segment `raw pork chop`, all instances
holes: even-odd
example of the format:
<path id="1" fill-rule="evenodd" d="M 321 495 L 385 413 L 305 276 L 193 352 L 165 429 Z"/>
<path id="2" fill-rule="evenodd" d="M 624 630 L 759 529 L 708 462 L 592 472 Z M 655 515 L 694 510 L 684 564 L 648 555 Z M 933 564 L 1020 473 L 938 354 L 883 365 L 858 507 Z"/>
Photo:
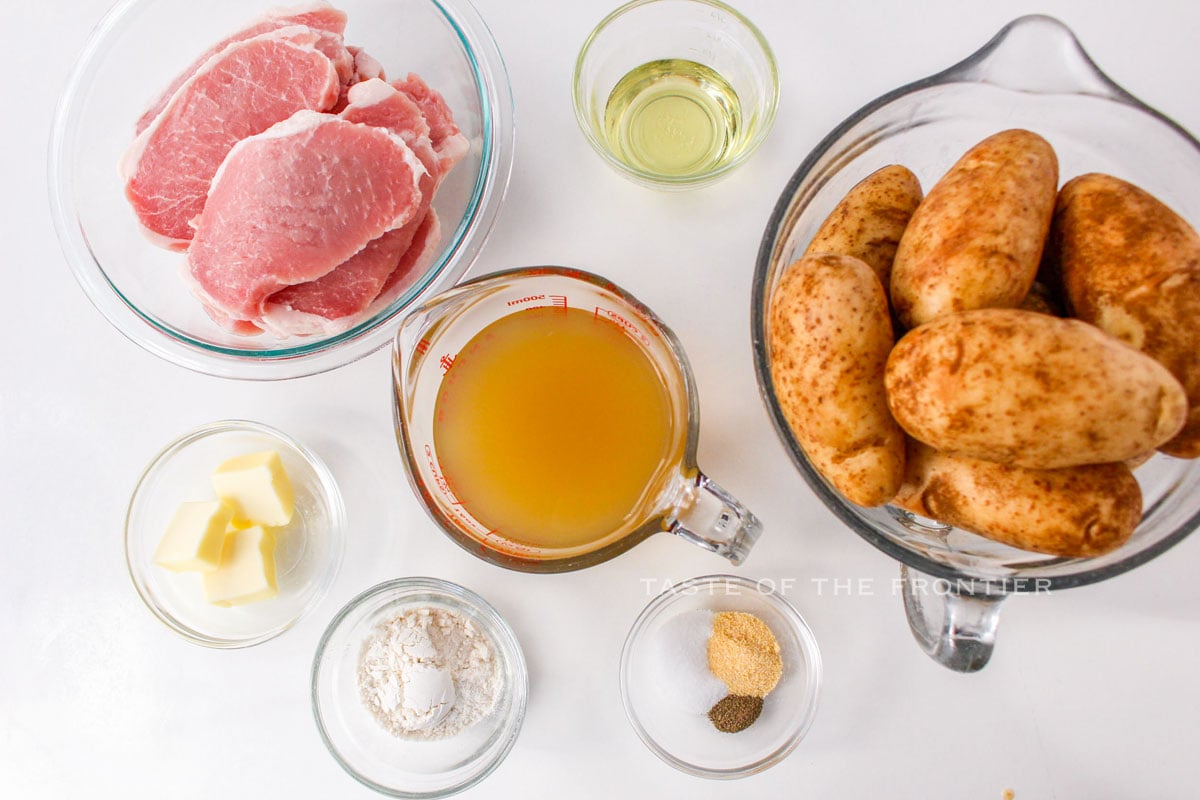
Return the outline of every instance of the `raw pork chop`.
<path id="1" fill-rule="evenodd" d="M 194 232 L 190 224 L 204 207 L 209 184 L 231 148 L 242 139 L 259 133 L 301 109 L 328 109 L 336 100 L 341 86 L 332 61 L 314 46 L 317 36 L 307 28 L 296 26 L 271 32 L 230 45 L 184 83 L 151 125 L 135 139 L 121 164 L 127 195 L 150 238 L 175 250 L 185 249 Z"/>
<path id="2" fill-rule="evenodd" d="M 410 221 L 421 205 L 419 182 L 426 169 L 400 137 L 384 129 L 355 124 L 327 114 L 303 111 L 259 135 L 242 140 L 231 150 L 214 179 L 188 255 L 191 286 L 201 301 L 235 320 L 256 321 L 261 317 L 265 298 L 284 287 L 321 278 L 364 248 L 372 240 Z"/>
<path id="3" fill-rule="evenodd" d="M 280 306 L 270 306 L 260 323 L 278 338 L 297 335 L 333 335 L 345 331 L 361 320 L 369 318 L 382 311 L 426 271 L 438 249 L 440 242 L 440 224 L 436 212 L 430 210 L 418 227 L 409 247 L 403 254 L 387 277 L 383 288 L 363 313 L 333 318 L 293 310 Z M 262 331 L 251 323 L 241 323 L 242 327 L 224 326 L 241 335 L 253 335 Z M 360 255 L 387 238 L 392 234 L 386 234 L 368 245 Z M 347 266 L 348 262 L 330 275 L 336 274 Z"/>
<path id="4" fill-rule="evenodd" d="M 316 280 L 284 288 L 268 298 L 260 324 L 277 336 L 331 334 L 347 329 L 378 294 L 412 243 L 412 233 L 406 225 L 372 240 L 361 250 L 331 272 Z"/>
<path id="5" fill-rule="evenodd" d="M 384 128 L 402 137 L 427 169 L 427 174 L 420 178 L 421 204 L 410 222 L 374 241 L 348 261 L 317 280 L 287 287 L 269 297 L 264 308 L 264 323 L 276 334 L 306 335 L 333 332 L 341 323 L 337 321 L 360 314 L 382 291 L 385 283 L 414 239 L 440 182 L 439 161 L 431 146 L 428 126 L 420 109 L 411 99 L 382 80 L 374 79 L 352 86 L 349 93 L 350 104 L 340 115 L 347 121 Z"/>
<path id="6" fill-rule="evenodd" d="M 422 179 L 421 187 L 424 205 L 422 212 L 414 217 L 414 223 L 419 224 L 433 197 L 443 175 L 440 160 L 433 147 L 430 128 L 421 108 L 407 95 L 399 91 L 381 79 L 372 79 L 351 86 L 348 95 L 349 104 L 341 113 L 341 117 L 351 122 L 384 128 L 400 136 L 414 152 L 428 172 Z"/>
<path id="7" fill-rule="evenodd" d="M 386 80 L 384 68 L 379 61 L 359 47 L 349 46 L 348 50 L 353 58 L 353 68 L 354 84 L 375 78 Z"/>
<path id="8" fill-rule="evenodd" d="M 336 113 L 340 113 L 348 106 L 350 101 L 348 95 L 350 89 L 359 83 L 375 79 L 386 80 L 384 68 L 380 62 L 361 48 L 348 45 L 347 49 L 353 59 L 353 69 L 349 81 L 344 81 L 338 101 L 332 110 Z"/>
<path id="9" fill-rule="evenodd" d="M 441 94 L 430 88 L 417 74 L 411 73 L 403 80 L 392 81 L 392 86 L 409 96 L 421 109 L 430 127 L 430 137 L 435 151 L 439 158 L 441 175 L 444 177 L 466 154 L 471 146 L 454 121 L 452 113 Z"/>
<path id="10" fill-rule="evenodd" d="M 371 304 L 369 313 L 374 314 L 393 301 L 426 271 L 437 252 L 441 239 L 440 221 L 435 211 L 430 209 L 414 235 L 411 245 L 386 281 L 380 293 Z"/>
<path id="11" fill-rule="evenodd" d="M 345 13 L 323 2 L 314 2 L 302 7 L 287 9 L 277 9 L 268 13 L 251 25 L 211 47 L 176 78 L 138 120 L 135 131 L 139 134 L 148 127 L 167 104 L 178 89 L 210 59 L 230 45 L 280 28 L 298 25 L 310 27 L 318 35 L 317 48 L 326 54 L 333 62 L 343 83 L 348 81 L 352 71 L 354 55 L 343 46 L 342 39 L 347 19 Z"/>

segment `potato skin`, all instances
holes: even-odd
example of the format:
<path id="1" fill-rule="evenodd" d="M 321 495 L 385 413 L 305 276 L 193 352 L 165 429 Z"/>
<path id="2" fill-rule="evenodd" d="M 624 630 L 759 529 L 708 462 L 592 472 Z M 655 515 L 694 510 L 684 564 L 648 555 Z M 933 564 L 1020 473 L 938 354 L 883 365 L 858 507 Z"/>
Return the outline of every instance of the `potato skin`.
<path id="1" fill-rule="evenodd" d="M 896 345 L 888 359 L 885 376 L 888 401 L 895 419 L 911 436 L 945 453 L 1035 469 L 1047 469 L 1120 461 L 1148 452 L 1173 437 L 1182 425 L 1187 411 L 1185 392 L 1174 377 L 1157 362 L 1087 323 L 1016 309 L 981 309 L 943 316 L 906 334 Z"/>
<path id="2" fill-rule="evenodd" d="M 1038 135 L 1020 128 L 994 134 L 970 149 L 929 192 L 909 222 L 897 250 L 890 285 L 891 300 L 898 320 L 909 329 L 947 313 L 986 307 L 1016 307 L 1026 295 L 1037 273 L 1054 208 L 1058 176 L 1057 158 L 1051 145 Z"/>
<path id="3" fill-rule="evenodd" d="M 1071 312 L 1151 356 L 1166 367 L 1183 385 L 1190 403 L 1187 421 L 1180 434 L 1159 448 L 1165 453 L 1186 458 L 1200 457 L 1200 236 L 1190 225 L 1152 195 L 1135 186 L 1111 176 L 1093 173 L 1070 180 L 1059 193 L 1048 256 L 1053 256 Z"/>
<path id="4" fill-rule="evenodd" d="M 1062 318 L 1065 314 L 1060 300 L 1048 286 L 1040 282 L 1035 281 L 1027 295 L 1017 307 L 1023 310 L 1032 311 Z"/>
<path id="5" fill-rule="evenodd" d="M 891 500 L 902 482 L 904 469 L 904 435 L 888 411 L 883 382 L 884 365 L 894 341 L 885 291 L 871 268 L 854 257 L 827 254 L 803 257 L 788 268 L 772 295 L 769 320 L 769 346 L 772 383 L 785 418 L 812 465 L 850 501 L 865 506 L 879 506 Z"/>
<path id="6" fill-rule="evenodd" d="M 1141 519 L 1142 499 L 1140 488 L 1128 467 L 1121 463 L 1088 465 L 1052 470 L 1034 470 L 947 455 L 918 442 L 910 442 L 905 483 L 892 503 L 896 506 L 1018 548 L 1063 557 L 1097 556 L 1117 548 L 1128 539 Z"/>
<path id="7" fill-rule="evenodd" d="M 903 165 L 889 165 L 873 172 L 853 187 L 824 221 L 807 248 L 805 255 L 825 253 L 854 256 L 870 266 L 879 278 L 883 287 L 888 287 L 895 253 L 904 230 L 923 197 L 919 179 Z"/>

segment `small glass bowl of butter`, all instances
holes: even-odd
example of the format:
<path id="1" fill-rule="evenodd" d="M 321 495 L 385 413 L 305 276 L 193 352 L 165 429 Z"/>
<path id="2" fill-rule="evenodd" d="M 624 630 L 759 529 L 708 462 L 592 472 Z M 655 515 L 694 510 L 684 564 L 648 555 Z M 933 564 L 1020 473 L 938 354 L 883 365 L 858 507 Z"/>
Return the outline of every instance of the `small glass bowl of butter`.
<path id="1" fill-rule="evenodd" d="M 282 432 L 261 424 L 238 419 L 208 423 L 177 438 L 153 458 L 141 476 L 131 496 L 125 523 L 126 562 L 136 590 L 151 612 L 172 630 L 189 641 L 214 648 L 241 648 L 265 642 L 288 629 L 318 603 L 331 586 L 343 556 L 345 511 L 341 494 L 328 468 L 312 451 Z M 275 453 L 282 472 L 291 491 L 287 503 L 294 508 L 286 525 L 256 526 L 249 519 L 232 522 L 224 558 L 230 560 L 233 540 L 243 545 L 237 556 L 259 554 L 264 534 L 270 541 L 267 570 L 261 562 L 239 560 L 234 575 L 221 574 L 220 588 L 214 589 L 211 575 L 184 567 L 182 572 L 164 566 L 164 548 L 178 561 L 191 542 L 178 538 L 180 525 L 199 527 L 221 523 L 206 517 L 205 503 L 217 506 L 213 473 L 235 458 Z M 206 558 L 196 533 L 197 562 Z M 266 491 L 249 481 L 246 491 Z M 271 591 L 260 590 L 269 579 Z M 180 510 L 187 503 L 190 514 Z M 265 495 L 263 501 L 277 500 Z"/>

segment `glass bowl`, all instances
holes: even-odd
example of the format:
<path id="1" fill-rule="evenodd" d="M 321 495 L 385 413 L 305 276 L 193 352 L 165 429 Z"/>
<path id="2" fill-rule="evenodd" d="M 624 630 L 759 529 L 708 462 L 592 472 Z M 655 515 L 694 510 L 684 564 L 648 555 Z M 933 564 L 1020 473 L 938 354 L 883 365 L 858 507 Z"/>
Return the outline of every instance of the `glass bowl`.
<path id="1" fill-rule="evenodd" d="M 734 779 L 756 774 L 780 762 L 796 748 L 813 723 L 817 707 L 822 671 L 820 652 L 812 631 L 797 610 L 766 583 L 729 575 L 713 575 L 694 578 L 676 585 L 652 600 L 636 619 L 624 643 L 620 664 L 620 688 L 626 715 L 641 741 L 660 759 L 685 773 L 711 779 Z M 765 699 L 761 716 L 749 727 L 735 734 L 719 732 L 704 715 L 684 712 L 664 698 L 657 679 L 651 643 L 663 626 L 678 615 L 700 609 L 749 612 L 764 620 L 779 641 L 784 668 L 780 682 Z"/>
<path id="2" fill-rule="evenodd" d="M 773 53 L 761 32 L 739 12 L 717 0 L 634 0 L 613 11 L 599 23 L 584 43 L 577 59 L 573 81 L 573 103 L 577 121 L 589 144 L 615 170 L 636 182 L 655 189 L 682 190 L 711 184 L 744 162 L 760 145 L 772 127 L 779 99 L 779 76 Z M 662 174 L 632 165 L 613 152 L 605 134 L 605 113 L 610 94 L 621 79 L 634 68 L 661 59 L 687 59 L 713 69 L 732 85 L 742 108 L 741 122 L 726 155 L 705 171 L 683 175 Z"/>
<path id="3" fill-rule="evenodd" d="M 229 420 L 204 424 L 167 445 L 145 468 L 131 496 L 125 524 L 125 556 L 136 591 L 154 615 L 176 633 L 194 643 L 216 648 L 238 648 L 259 644 L 281 634 L 311 610 L 325 596 L 339 568 L 344 548 L 345 512 L 341 494 L 328 468 L 314 453 L 286 434 L 256 422 Z M 181 502 L 215 498 L 210 475 L 226 458 L 271 448 L 279 453 L 295 493 L 295 516 L 278 535 L 275 556 L 279 594 L 271 599 L 232 608 L 216 607 L 205 602 L 199 574 L 171 572 L 153 563 L 155 550 L 176 508 Z"/>
<path id="4" fill-rule="evenodd" d="M 361 46 L 383 64 L 391 78 L 415 71 L 445 96 L 471 149 L 443 183 L 433 204 L 442 225 L 441 249 L 425 272 L 395 301 L 347 330 L 333 335 L 276 339 L 268 335 L 241 338 L 215 325 L 185 286 L 179 273 L 186 256 L 153 246 L 143 237 L 123 190 L 117 164 L 134 134 L 134 123 L 165 83 L 211 45 L 250 22 L 274 3 L 227 0 L 199 3 L 182 0 L 121 0 L 98 24 L 74 67 L 57 110 L 50 141 L 49 176 L 52 216 L 67 262 L 90 301 L 125 336 L 152 353 L 198 372 L 244 379 L 283 379 L 327 371 L 369 354 L 387 343 L 403 310 L 423 296 L 455 282 L 469 266 L 491 230 L 509 180 L 514 146 L 513 102 L 505 66 L 491 34 L 468 0 L 339 0 L 334 4 L 348 14 L 346 42 Z"/>
<path id="5" fill-rule="evenodd" d="M 1200 144 L 1175 123 L 1119 88 L 1091 61 L 1067 26 L 1048 16 L 1026 16 L 1011 22 L 980 50 L 946 71 L 888 93 L 868 104 L 832 131 L 805 159 L 786 186 L 767 225 L 757 259 L 751 302 L 753 352 L 760 391 L 779 438 L 807 483 L 838 518 L 873 545 L 906 565 L 905 598 L 914 634 L 927 652 L 953 669 L 974 670 L 986 664 L 994 641 L 997 601 L 1009 592 L 1057 590 L 1103 580 L 1142 564 L 1177 543 L 1200 524 L 1200 463 L 1158 455 L 1135 472 L 1144 494 L 1144 517 L 1129 541 L 1112 553 L 1088 559 L 1052 557 L 1015 549 L 951 527 L 923 521 L 893 507 L 861 508 L 847 501 L 816 473 L 791 433 L 771 384 L 767 308 L 781 273 L 801 253 L 822 221 L 850 188 L 877 168 L 898 162 L 914 170 L 927 191 L 968 147 L 999 130 L 1023 126 L 1046 137 L 1058 153 L 1061 180 L 1090 171 L 1108 172 L 1151 191 L 1193 223 L 1200 221 Z"/>
<path id="6" fill-rule="evenodd" d="M 318 645 L 312 667 L 312 706 L 319 733 L 332 756 L 355 779 L 374 790 L 394 797 L 413 798 L 446 797 L 476 785 L 500 765 L 515 743 L 524 719 L 528 692 L 528 676 L 524 657 L 515 633 L 495 609 L 477 594 L 450 582 L 432 578 L 411 577 L 380 583 L 355 597 L 333 618 Z M 433 606 L 456 611 L 474 622 L 490 640 L 501 665 L 502 686 L 496 706 L 482 720 L 452 738 L 431 741 L 399 739 L 378 724 L 360 698 L 356 675 L 363 643 L 377 625 L 410 607 Z"/>

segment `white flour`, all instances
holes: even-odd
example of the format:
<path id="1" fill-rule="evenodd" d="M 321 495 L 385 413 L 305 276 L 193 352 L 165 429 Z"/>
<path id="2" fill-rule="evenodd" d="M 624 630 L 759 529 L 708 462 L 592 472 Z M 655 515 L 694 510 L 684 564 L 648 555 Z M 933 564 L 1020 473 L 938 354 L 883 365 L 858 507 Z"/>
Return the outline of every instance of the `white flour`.
<path id="1" fill-rule="evenodd" d="M 406 610 L 377 626 L 362 646 L 357 675 L 361 699 L 379 723 L 392 734 L 405 739 L 439 739 L 453 736 L 479 721 L 493 709 L 501 687 L 499 664 L 490 641 L 471 620 L 452 610 L 435 607 L 422 607 Z"/>

